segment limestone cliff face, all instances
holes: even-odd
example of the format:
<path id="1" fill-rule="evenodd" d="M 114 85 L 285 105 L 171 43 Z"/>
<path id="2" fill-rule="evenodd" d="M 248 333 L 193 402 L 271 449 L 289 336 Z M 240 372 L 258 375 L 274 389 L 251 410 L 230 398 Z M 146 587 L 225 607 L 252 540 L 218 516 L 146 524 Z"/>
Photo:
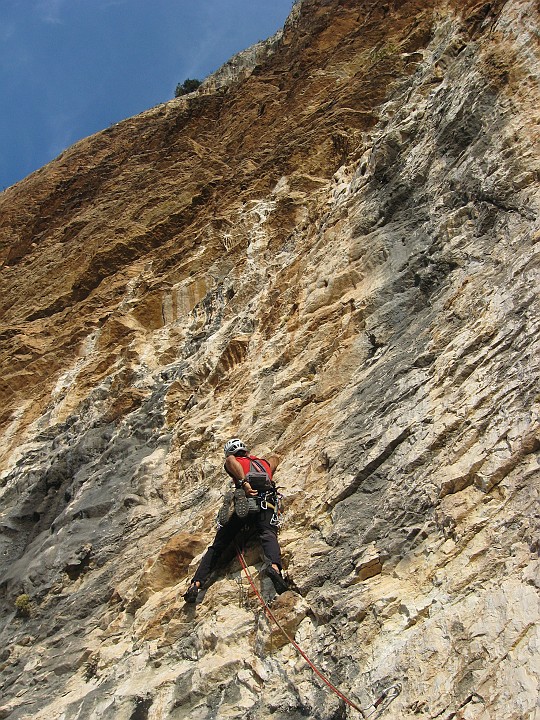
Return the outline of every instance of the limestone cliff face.
<path id="1" fill-rule="evenodd" d="M 182 593 L 212 533 L 224 486 L 222 442 L 239 434 L 260 454 L 276 450 L 283 458 L 276 478 L 286 499 L 285 524 L 280 535 L 286 569 L 297 589 L 273 600 L 272 608 L 320 669 L 372 718 L 539 719 L 540 665 L 538 305 L 540 68 L 538 4 L 531 0 L 396 1 L 304 0 L 253 69 L 134 117 L 75 145 L 52 163 L 0 195 L 1 341 L 0 717 L 12 720 L 131 720 L 312 717 L 324 720 L 358 716 L 325 689 L 293 647 L 267 623 L 235 561 L 223 567 L 195 608 L 183 606 Z M 265 598 L 273 598 L 256 544 L 247 550 L 248 564 Z M 385 687 L 401 683 L 400 697 L 374 708 Z"/>

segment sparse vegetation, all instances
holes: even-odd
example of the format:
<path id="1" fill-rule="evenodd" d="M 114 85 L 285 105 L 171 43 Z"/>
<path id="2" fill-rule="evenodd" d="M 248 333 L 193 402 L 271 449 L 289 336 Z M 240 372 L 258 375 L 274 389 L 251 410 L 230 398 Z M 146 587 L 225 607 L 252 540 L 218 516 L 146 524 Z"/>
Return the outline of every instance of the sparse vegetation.
<path id="1" fill-rule="evenodd" d="M 93 654 L 88 660 L 85 666 L 84 671 L 85 680 L 88 682 L 92 679 L 97 678 L 98 676 L 99 654 Z"/>
<path id="2" fill-rule="evenodd" d="M 386 59 L 394 55 L 399 51 L 399 47 L 391 42 L 387 44 L 371 50 L 370 55 L 370 59 L 372 63 L 377 63 Z"/>
<path id="3" fill-rule="evenodd" d="M 17 612 L 17 616 L 26 618 L 30 617 L 31 613 L 31 609 L 32 605 L 28 594 L 25 593 L 18 596 L 15 601 L 15 605 Z"/>
<path id="4" fill-rule="evenodd" d="M 202 81 L 195 79 L 191 79 L 187 78 L 182 84 L 177 84 L 175 92 L 175 97 L 179 97 L 186 94 L 190 93 L 196 90 L 202 83 Z"/>

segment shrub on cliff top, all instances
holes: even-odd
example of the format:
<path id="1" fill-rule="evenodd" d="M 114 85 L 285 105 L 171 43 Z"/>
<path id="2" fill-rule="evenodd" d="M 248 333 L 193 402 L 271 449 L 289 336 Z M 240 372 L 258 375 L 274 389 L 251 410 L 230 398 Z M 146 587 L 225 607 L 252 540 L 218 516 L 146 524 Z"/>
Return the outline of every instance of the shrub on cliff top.
<path id="1" fill-rule="evenodd" d="M 202 81 L 195 79 L 191 79 L 187 78 L 182 84 L 177 84 L 175 92 L 175 97 L 179 97 L 192 92 L 200 86 Z"/>

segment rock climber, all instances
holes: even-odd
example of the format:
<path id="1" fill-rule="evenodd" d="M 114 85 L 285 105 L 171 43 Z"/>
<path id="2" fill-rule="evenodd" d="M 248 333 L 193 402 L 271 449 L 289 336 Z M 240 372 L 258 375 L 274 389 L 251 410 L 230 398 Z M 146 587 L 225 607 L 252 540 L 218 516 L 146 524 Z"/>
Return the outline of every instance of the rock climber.
<path id="1" fill-rule="evenodd" d="M 232 480 L 235 488 L 226 494 L 223 506 L 218 514 L 218 529 L 212 545 L 209 546 L 184 596 L 185 603 L 195 603 L 200 589 L 207 579 L 222 553 L 244 526 L 255 527 L 265 556 L 269 562 L 264 573 L 271 579 L 277 593 L 280 594 L 289 588 L 282 575 L 281 554 L 277 537 L 278 513 L 278 495 L 272 478 L 279 461 L 277 455 L 270 456 L 268 460 L 259 458 L 249 454 L 246 444 L 240 438 L 233 438 L 224 445 L 225 459 L 224 468 Z"/>

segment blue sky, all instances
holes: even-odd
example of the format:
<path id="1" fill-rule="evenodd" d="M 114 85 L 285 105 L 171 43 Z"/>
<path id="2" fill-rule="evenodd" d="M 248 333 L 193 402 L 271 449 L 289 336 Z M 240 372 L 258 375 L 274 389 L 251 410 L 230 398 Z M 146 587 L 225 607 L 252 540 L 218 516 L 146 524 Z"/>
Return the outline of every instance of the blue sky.
<path id="1" fill-rule="evenodd" d="M 0 192 L 47 163 L 76 141 L 174 97 L 175 86 L 188 78 L 203 79 L 236 53 L 269 36 L 282 27 L 294 0 L 0 0 L 0 94 L 2 109 L 0 113 Z"/>

